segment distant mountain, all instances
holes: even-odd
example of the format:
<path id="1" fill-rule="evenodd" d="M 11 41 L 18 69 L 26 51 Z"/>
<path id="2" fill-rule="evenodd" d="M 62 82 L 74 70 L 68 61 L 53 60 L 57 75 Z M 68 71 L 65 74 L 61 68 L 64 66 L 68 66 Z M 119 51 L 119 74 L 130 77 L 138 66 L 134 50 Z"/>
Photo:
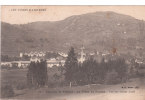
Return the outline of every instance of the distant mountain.
<path id="1" fill-rule="evenodd" d="M 71 47 L 69 46 L 73 46 L 78 50 L 80 50 L 80 45 L 84 45 L 86 49 L 86 52 L 94 51 L 95 50 L 99 51 L 108 50 L 110 51 L 113 47 L 117 48 L 118 52 L 124 52 L 126 53 L 130 51 L 134 51 L 136 46 L 140 46 L 144 48 L 145 48 L 145 26 L 145 22 L 134 18 L 130 16 L 116 13 L 112 12 L 94 12 L 96 13 L 91 13 L 80 15 L 78 15 L 72 16 L 60 21 L 48 22 L 50 21 L 42 22 L 35 22 L 27 24 L 18 25 L 14 24 L 13 25 L 6 23 L 2 22 L 1 27 L 2 25 L 2 54 L 9 54 L 14 55 L 19 53 L 17 52 L 22 52 L 39 50 L 48 51 L 62 51 L 66 52 Z"/>

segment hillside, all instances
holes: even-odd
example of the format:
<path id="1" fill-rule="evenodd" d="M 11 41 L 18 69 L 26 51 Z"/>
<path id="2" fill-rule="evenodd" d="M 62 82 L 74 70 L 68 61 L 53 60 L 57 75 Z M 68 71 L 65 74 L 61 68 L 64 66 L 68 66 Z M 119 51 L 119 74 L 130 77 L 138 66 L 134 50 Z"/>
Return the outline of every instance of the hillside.
<path id="1" fill-rule="evenodd" d="M 99 51 L 108 50 L 110 51 L 114 46 L 120 52 L 135 52 L 135 48 L 136 46 L 140 46 L 145 48 L 144 44 L 145 42 L 145 35 L 144 31 L 145 27 L 145 22 L 134 18 L 130 16 L 120 14 L 112 12 L 94 12 L 96 13 L 91 13 L 80 15 L 78 15 L 72 16 L 60 21 L 48 22 L 49 21 L 43 22 L 35 22 L 26 24 L 18 25 L 13 25 L 6 23 L 2 22 L 2 54 L 8 54 L 15 55 L 19 52 L 31 51 L 36 50 L 41 50 L 48 51 L 46 50 L 52 51 L 50 50 L 57 51 L 62 51 L 67 52 L 70 47 L 70 46 L 74 46 L 77 50 L 80 50 L 80 47 L 83 43 L 86 49 L 86 52 L 91 51 L 97 50 Z"/>

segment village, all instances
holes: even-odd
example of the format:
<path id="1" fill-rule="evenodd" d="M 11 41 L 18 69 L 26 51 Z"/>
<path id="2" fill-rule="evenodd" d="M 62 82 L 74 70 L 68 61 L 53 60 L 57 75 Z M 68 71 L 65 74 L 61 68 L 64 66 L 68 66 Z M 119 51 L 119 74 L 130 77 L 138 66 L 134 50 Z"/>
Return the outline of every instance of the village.
<path id="1" fill-rule="evenodd" d="M 35 5 L 35 6 L 30 5 L 28 6 L 20 5 L 16 6 L 12 5 L 2 5 L 1 12 L 1 45 L 1 62 L 0 66 L 1 72 L 0 100 L 5 100 L 9 99 L 16 100 L 36 100 L 101 100 L 122 100 L 131 98 L 134 100 L 144 100 L 145 95 L 145 24 L 145 13 L 144 15 L 145 6 L 114 6 L 100 6 L 94 5 L 78 6 L 80 5 L 72 6 L 68 5 L 62 6 Z"/>
<path id="2" fill-rule="evenodd" d="M 27 68 L 30 63 L 33 62 L 40 62 L 40 60 L 46 60 L 47 64 L 47 68 L 48 67 L 52 68 L 54 66 L 58 67 L 60 66 L 64 66 L 65 62 L 66 59 L 68 55 L 67 54 L 63 52 L 59 52 L 47 51 L 48 52 L 41 51 L 37 52 L 39 51 L 32 51 L 30 52 L 20 52 L 19 57 L 20 59 L 19 60 L 7 61 L 1 61 L 2 70 L 3 69 L 5 69 L 5 67 L 10 68 L 14 66 L 18 68 Z M 116 51 L 110 52 L 106 50 L 103 51 L 105 52 L 99 52 L 99 51 L 87 53 L 86 54 L 85 49 L 83 45 L 81 48 L 80 46 L 80 51 L 81 52 L 77 53 L 77 59 L 79 63 L 83 63 L 84 61 L 90 57 L 93 57 L 99 64 L 103 59 L 106 62 L 108 62 L 108 60 L 113 60 L 118 58 L 121 57 L 125 58 L 127 64 L 131 66 L 135 66 L 132 64 L 144 65 L 145 63 L 144 56 L 142 57 L 134 57 L 128 56 L 124 54 L 124 55 L 117 52 Z"/>

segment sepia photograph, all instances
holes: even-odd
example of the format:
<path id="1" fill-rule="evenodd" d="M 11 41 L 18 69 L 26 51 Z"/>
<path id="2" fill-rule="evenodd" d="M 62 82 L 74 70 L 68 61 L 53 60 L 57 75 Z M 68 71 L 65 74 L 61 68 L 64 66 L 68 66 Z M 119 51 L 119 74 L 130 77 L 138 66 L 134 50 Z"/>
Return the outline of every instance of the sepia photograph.
<path id="1" fill-rule="evenodd" d="M 3 5 L 1 8 L 1 66 L 0 70 L 1 76 L 0 81 L 0 99 L 3 100 L 145 100 L 145 6 L 94 6 L 72 6 L 68 5 L 62 6 L 29 5 L 21 6 Z"/>

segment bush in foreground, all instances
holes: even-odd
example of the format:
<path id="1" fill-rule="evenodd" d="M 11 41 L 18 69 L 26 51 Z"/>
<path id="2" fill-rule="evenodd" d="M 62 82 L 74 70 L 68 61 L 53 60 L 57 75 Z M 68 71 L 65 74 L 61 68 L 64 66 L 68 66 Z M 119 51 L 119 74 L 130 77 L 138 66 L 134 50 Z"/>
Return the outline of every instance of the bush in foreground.
<path id="1" fill-rule="evenodd" d="M 107 73 L 105 80 L 105 83 L 108 84 L 116 84 L 120 83 L 121 80 L 118 78 L 118 73 L 113 70 L 113 71 Z"/>
<path id="2" fill-rule="evenodd" d="M 18 83 L 16 87 L 17 90 L 22 90 L 26 88 L 27 88 L 26 84 L 22 83 Z"/>
<path id="3" fill-rule="evenodd" d="M 11 85 L 4 85 L 6 86 L 2 86 L 1 89 L 1 97 L 4 98 L 9 97 L 13 97 L 14 95 L 14 91 Z"/>

